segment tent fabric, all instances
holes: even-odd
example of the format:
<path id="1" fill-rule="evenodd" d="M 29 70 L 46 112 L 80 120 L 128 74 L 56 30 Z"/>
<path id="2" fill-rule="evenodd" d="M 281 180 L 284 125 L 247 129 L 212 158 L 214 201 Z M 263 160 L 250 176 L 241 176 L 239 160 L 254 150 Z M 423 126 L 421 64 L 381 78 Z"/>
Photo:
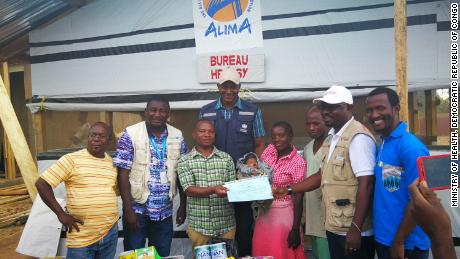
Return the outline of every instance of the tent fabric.
<path id="1" fill-rule="evenodd" d="M 193 109 L 204 100 L 213 100 L 205 96 L 216 89 L 215 84 L 199 84 L 197 78 L 197 58 L 194 39 L 192 6 L 189 0 L 169 1 L 165 0 L 149 1 L 98 0 L 49 25 L 30 33 L 32 68 L 32 92 L 36 98 L 28 106 L 34 111 L 39 109 L 132 110 L 145 102 L 141 96 L 152 94 L 170 95 L 180 93 L 190 95 L 187 100 L 172 98 L 172 107 L 179 109 Z M 336 0 L 307 2 L 300 0 L 286 2 L 268 0 L 261 2 L 264 48 L 247 49 L 247 54 L 265 54 L 265 81 L 261 83 L 244 83 L 243 87 L 250 92 L 247 96 L 249 100 L 260 102 L 307 100 L 313 99 L 333 83 L 363 89 L 354 91 L 358 95 L 365 94 L 375 87 L 395 85 L 394 50 L 393 1 L 385 0 L 375 1 L 371 4 L 367 1 L 340 1 Z M 449 30 L 448 26 L 449 2 L 436 0 L 408 1 L 408 82 L 410 91 L 449 87 Z M 106 100 L 95 103 L 77 101 L 83 97 L 96 97 Z M 125 97 L 130 100 L 121 103 L 109 101 L 114 96 Z M 128 96 L 139 96 L 137 100 L 132 101 Z"/>

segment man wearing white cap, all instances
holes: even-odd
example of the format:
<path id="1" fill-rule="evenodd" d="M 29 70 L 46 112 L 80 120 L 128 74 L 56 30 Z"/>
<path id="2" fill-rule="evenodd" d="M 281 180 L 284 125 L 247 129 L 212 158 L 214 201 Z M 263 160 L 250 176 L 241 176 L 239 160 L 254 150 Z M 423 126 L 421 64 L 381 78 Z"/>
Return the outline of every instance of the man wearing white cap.
<path id="1" fill-rule="evenodd" d="M 234 162 L 249 152 L 254 152 L 260 157 L 265 147 L 263 138 L 265 135 L 261 110 L 255 105 L 247 101 L 241 100 L 238 95 L 241 86 L 239 73 L 233 69 L 222 70 L 217 86 L 220 94 L 219 99 L 204 106 L 200 111 L 199 119 L 207 119 L 214 123 L 215 131 L 215 145 L 218 149 L 227 153 L 232 157 Z M 236 222 L 236 239 L 238 243 L 239 256 L 251 255 L 251 250 L 253 221 L 253 217 L 250 202 L 234 203 Z"/>
<path id="2" fill-rule="evenodd" d="M 302 182 L 287 188 L 281 188 L 274 190 L 277 196 L 293 193 L 309 191 L 321 187 L 325 212 L 325 225 L 331 258 L 366 258 L 373 259 L 375 254 L 372 225 L 370 221 L 371 201 L 374 180 L 373 171 L 375 160 L 376 145 L 374 137 L 366 127 L 354 119 L 352 114 L 353 100 L 351 92 L 343 86 L 332 86 L 325 92 L 324 96 L 313 101 L 319 105 L 325 124 L 330 127 L 329 136 L 323 144 L 321 158 L 321 174 L 315 174 Z"/>

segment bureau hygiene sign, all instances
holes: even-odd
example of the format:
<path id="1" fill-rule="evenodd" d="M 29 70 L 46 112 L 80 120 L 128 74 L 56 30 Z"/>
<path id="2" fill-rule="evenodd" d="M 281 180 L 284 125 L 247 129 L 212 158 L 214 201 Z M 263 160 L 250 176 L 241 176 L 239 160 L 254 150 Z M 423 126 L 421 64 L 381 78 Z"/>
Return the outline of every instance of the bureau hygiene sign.
<path id="1" fill-rule="evenodd" d="M 193 4 L 195 40 L 197 54 L 217 52 L 241 49 L 245 49 L 259 47 L 263 46 L 261 19 L 260 0 L 192 0 Z"/>
<path id="2" fill-rule="evenodd" d="M 217 54 L 199 55 L 197 60 L 198 76 L 198 82 L 203 83 L 216 83 L 220 79 L 220 75 L 223 70 L 230 67 L 236 70 L 240 74 L 241 82 L 264 82 L 265 77 L 264 70 L 264 54 L 259 54 L 227 53 L 215 53 Z"/>

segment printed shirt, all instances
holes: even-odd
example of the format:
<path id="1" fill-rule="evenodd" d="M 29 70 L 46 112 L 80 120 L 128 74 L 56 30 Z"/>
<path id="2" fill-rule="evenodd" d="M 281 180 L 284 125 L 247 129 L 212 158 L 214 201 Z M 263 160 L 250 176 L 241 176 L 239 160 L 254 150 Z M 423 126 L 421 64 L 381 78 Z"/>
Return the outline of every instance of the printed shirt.
<path id="1" fill-rule="evenodd" d="M 227 182 L 232 181 L 236 179 L 234 165 L 232 158 L 226 153 L 215 148 L 209 157 L 205 157 L 194 148 L 193 150 L 181 158 L 178 163 L 178 174 L 181 185 L 184 190 L 192 186 L 203 187 L 207 187 L 223 185 Z M 207 197 L 187 197 L 187 215 L 190 227 L 201 234 L 209 236 L 219 236 L 236 227 L 235 222 L 233 206 L 229 203 L 227 198 L 221 198 L 214 194 Z"/>
<path id="2" fill-rule="evenodd" d="M 261 110 L 257 109 L 254 120 L 253 127 L 253 137 L 256 138 L 260 138 L 265 136 L 266 135 L 265 130 L 263 126 L 263 122 Z M 242 110 L 243 108 L 240 97 L 238 98 L 234 106 L 230 109 L 225 107 L 222 103 L 220 98 L 219 98 L 216 104 L 216 110 L 220 110 L 224 116 L 225 120 L 230 120 L 231 116 L 232 116 L 235 109 L 237 109 Z M 202 118 L 202 114 L 200 112 L 199 116 L 200 120 Z"/>
<path id="3" fill-rule="evenodd" d="M 167 171 L 166 158 L 167 160 L 167 152 L 163 150 L 163 142 L 165 142 L 167 138 L 167 132 L 166 128 L 159 138 L 154 135 L 149 134 L 150 143 L 149 147 L 152 158 L 150 164 L 150 178 L 148 184 L 150 192 L 146 203 L 142 204 L 132 201 L 132 207 L 135 213 L 139 214 L 148 215 L 151 220 L 160 221 L 171 216 L 172 216 L 172 203 L 169 198 L 170 184 L 161 184 L 160 176 L 160 172 Z M 128 133 L 125 130 L 118 142 L 114 160 L 114 166 L 124 169 L 131 170 L 134 159 L 134 149 L 132 141 Z M 187 147 L 184 139 L 182 139 L 180 152 L 183 156 L 187 151 Z M 153 145 L 153 140 L 156 145 L 157 150 Z"/>
<path id="4" fill-rule="evenodd" d="M 413 135 L 406 131 L 407 126 L 403 121 L 395 128 L 388 137 L 384 138 L 382 143 L 379 147 L 374 171 L 375 173 L 375 187 L 373 209 L 375 239 L 380 243 L 387 246 L 391 246 L 395 235 L 404 216 L 405 209 L 410 199 L 410 195 L 408 187 L 418 176 L 418 172 L 416 164 L 416 159 L 420 156 L 424 156 L 429 155 L 427 148 Z M 415 247 L 419 249 L 426 250 L 430 248 L 430 242 L 427 236 L 419 226 L 417 226 L 408 236 L 405 241 L 405 249 L 411 250 Z"/>
<path id="5" fill-rule="evenodd" d="M 67 203 L 66 207 L 69 214 L 83 221 L 83 225 L 78 224 L 80 231 L 73 231 L 67 234 L 67 247 L 76 248 L 86 247 L 98 241 L 103 238 L 118 220 L 117 193 L 117 173 L 116 169 L 112 164 L 112 158 L 106 154 L 104 158 L 98 158 L 91 155 L 85 148 L 76 152 L 64 155 L 53 165 L 46 170 L 40 177 L 55 189 L 62 182 L 64 182 L 67 194 Z"/>
<path id="6" fill-rule="evenodd" d="M 273 171 L 273 186 L 278 187 L 284 187 L 303 181 L 305 177 L 306 168 L 306 164 L 302 157 L 298 153 L 297 149 L 293 145 L 292 147 L 293 151 L 289 154 L 278 159 L 277 151 L 274 145 L 270 144 L 266 148 L 261 156 L 261 160 L 271 167 Z M 288 201 L 292 200 L 290 194 L 280 199 L 275 200 L 282 201 Z"/>

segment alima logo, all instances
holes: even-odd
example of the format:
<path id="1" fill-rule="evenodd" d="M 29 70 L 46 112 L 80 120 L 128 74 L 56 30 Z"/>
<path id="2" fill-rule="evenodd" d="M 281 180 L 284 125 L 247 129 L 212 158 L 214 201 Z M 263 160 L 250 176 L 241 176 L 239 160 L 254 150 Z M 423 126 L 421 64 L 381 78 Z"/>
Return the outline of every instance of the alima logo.
<path id="1" fill-rule="evenodd" d="M 207 14 L 212 18 L 217 21 L 224 22 L 229 22 L 234 20 L 241 16 L 246 10 L 248 4 L 248 0 L 204 0 L 204 5 L 206 9 Z"/>
<path id="2" fill-rule="evenodd" d="M 251 24 L 248 15 L 252 10 L 254 0 L 199 0 L 198 8 L 201 15 L 206 19 L 212 19 L 207 28 L 204 36 L 207 37 L 212 36 L 216 38 L 227 35 L 230 35 L 246 33 L 251 34 Z"/>

